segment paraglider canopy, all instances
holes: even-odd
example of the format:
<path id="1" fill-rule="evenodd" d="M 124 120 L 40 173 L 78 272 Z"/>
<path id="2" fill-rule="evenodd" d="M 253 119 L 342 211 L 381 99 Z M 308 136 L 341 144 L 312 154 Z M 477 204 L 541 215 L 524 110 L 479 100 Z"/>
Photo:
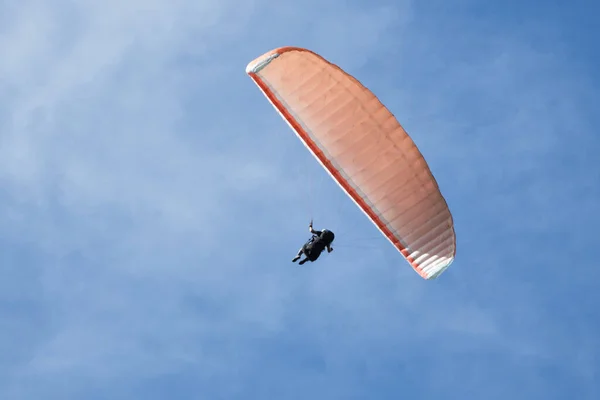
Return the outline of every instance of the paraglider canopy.
<path id="1" fill-rule="evenodd" d="M 412 140 L 397 120 L 375 95 L 352 76 L 312 51 L 296 47 L 284 47 L 267 52 L 247 65 L 246 72 L 310 151 L 347 194 L 397 249 L 422 278 L 431 279 L 440 275 L 454 261 L 456 245 L 452 216 L 426 161 Z"/>

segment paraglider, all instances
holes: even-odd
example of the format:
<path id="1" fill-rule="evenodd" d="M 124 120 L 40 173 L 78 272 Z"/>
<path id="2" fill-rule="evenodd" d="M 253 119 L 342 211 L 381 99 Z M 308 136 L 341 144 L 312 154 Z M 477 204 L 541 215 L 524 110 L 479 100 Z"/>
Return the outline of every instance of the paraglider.
<path id="1" fill-rule="evenodd" d="M 307 261 L 315 262 L 325 248 L 329 254 L 333 251 L 331 244 L 335 237 L 334 233 L 328 229 L 318 230 L 313 229 L 312 220 L 309 225 L 309 231 L 312 235 L 310 239 L 304 244 L 297 254 L 292 260 L 292 262 L 296 262 L 304 253 L 305 258 L 300 261 L 298 265 L 302 265 Z"/>
<path id="2" fill-rule="evenodd" d="M 425 279 L 435 278 L 447 269 L 455 258 L 456 242 L 452 216 L 427 163 L 413 141 L 391 112 L 384 106 L 374 94 L 351 75 L 312 51 L 296 47 L 284 47 L 269 51 L 248 64 L 246 72 L 307 148 L 346 193 L 402 255 L 419 275 Z"/>

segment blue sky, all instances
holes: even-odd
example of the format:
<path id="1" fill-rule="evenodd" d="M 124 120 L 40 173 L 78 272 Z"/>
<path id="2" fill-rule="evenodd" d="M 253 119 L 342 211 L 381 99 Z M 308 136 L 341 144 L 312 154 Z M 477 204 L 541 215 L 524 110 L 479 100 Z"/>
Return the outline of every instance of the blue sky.
<path id="1" fill-rule="evenodd" d="M 600 219 L 599 99 L 600 75 L 596 20 L 600 6 L 590 1 L 424 1 L 315 1 L 147 0 L 63 1 L 22 0 L 0 2 L 0 398 L 5 399 L 403 399 L 599 399 L 600 325 L 597 257 Z M 243 71 L 247 63 L 267 50 L 286 45 L 306 46 L 345 68 L 375 92 L 400 120 L 424 154 L 453 213 L 458 241 L 457 260 L 437 281 L 423 281 L 319 167 Z M 333 253 L 301 268 L 289 261 L 308 235 L 306 224 L 312 214 L 317 228 L 326 226 L 338 233 Z"/>

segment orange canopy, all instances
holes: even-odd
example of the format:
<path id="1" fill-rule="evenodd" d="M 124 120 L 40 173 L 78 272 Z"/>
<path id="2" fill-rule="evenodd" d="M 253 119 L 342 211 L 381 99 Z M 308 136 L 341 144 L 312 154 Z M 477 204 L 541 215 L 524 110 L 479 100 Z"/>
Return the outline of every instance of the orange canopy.
<path id="1" fill-rule="evenodd" d="M 293 47 L 284 47 L 267 52 L 247 65 L 246 72 L 253 80 L 306 146 L 334 179 L 399 251 L 421 277 L 429 279 L 439 276 L 454 260 L 456 242 L 451 213 L 425 160 L 416 146 L 396 119 L 374 94 L 353 77 L 310 50 Z"/>

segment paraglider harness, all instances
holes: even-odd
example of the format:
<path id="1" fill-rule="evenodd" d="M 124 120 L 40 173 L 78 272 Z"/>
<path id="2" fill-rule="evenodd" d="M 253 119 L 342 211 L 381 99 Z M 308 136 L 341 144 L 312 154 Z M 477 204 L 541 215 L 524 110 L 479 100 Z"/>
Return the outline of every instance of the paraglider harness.
<path id="1" fill-rule="evenodd" d="M 324 249 L 328 247 L 334 239 L 334 234 L 330 231 L 324 228 L 324 230 L 313 233 L 311 237 L 303 246 L 303 251 L 309 260 L 314 261 L 318 258 Z M 309 226 L 312 228 L 312 219 Z M 318 244 L 315 249 L 315 244 Z"/>

